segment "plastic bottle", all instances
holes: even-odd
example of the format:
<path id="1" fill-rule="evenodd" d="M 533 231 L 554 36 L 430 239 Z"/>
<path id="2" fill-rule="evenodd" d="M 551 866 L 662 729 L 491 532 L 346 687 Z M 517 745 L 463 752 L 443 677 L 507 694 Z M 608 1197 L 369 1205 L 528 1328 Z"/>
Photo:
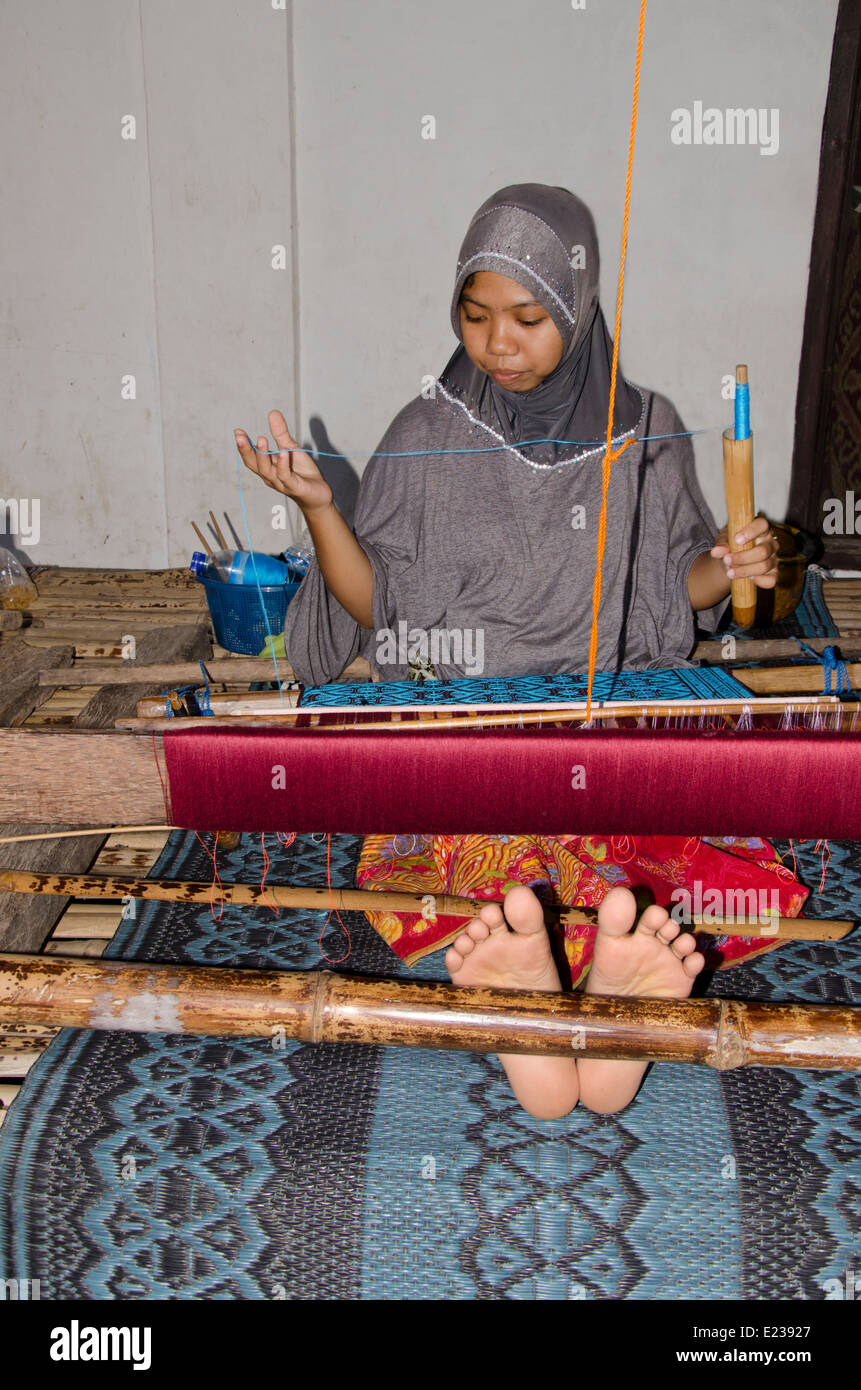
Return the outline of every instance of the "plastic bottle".
<path id="1" fill-rule="evenodd" d="M 308 570 L 314 555 L 313 546 L 309 539 L 309 547 L 290 547 L 282 552 L 281 558 L 289 568 L 291 580 L 301 582 Z"/>
<path id="2" fill-rule="evenodd" d="M 4 548 L 0 550 L 0 608 L 10 609 L 27 610 L 37 596 L 37 590 L 25 569 L 11 551 Z"/>
<path id="3" fill-rule="evenodd" d="M 232 584 L 253 586 L 258 582 L 262 585 L 282 585 L 291 582 L 291 573 L 287 564 L 269 555 L 254 552 L 252 561 L 252 552 L 222 550 L 210 555 L 197 551 L 193 553 L 190 564 L 191 571 L 201 580 L 219 580 Z"/>

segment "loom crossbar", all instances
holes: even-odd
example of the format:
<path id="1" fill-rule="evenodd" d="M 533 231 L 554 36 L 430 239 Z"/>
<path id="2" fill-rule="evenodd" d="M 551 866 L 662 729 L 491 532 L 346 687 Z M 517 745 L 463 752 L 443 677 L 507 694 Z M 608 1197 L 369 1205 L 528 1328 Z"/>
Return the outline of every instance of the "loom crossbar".
<path id="1" fill-rule="evenodd" d="M 299 888 L 271 882 L 264 887 L 250 883 L 213 883 L 151 878 L 116 878 L 99 875 L 47 874 L 28 871 L 0 870 L 0 893 L 32 893 L 101 900 L 134 898 L 171 902 L 211 902 L 216 893 L 220 901 L 250 906 L 288 909 L 347 910 L 421 913 L 426 904 L 426 894 L 306 886 Z M 692 917 L 695 929 L 720 934 L 777 939 L 840 940 L 852 930 L 853 921 L 775 917 L 767 914 L 726 918 Z M 466 918 L 475 916 L 489 900 L 441 894 L 432 895 L 436 914 Z M 556 905 L 563 924 L 596 923 L 598 909 Z M 743 890 L 736 897 L 744 902 Z"/>
<path id="2" fill-rule="evenodd" d="M 641 999 L 461 988 L 444 984 L 349 976 L 325 971 L 301 972 L 262 971 L 4 954 L 0 956 L 0 1025 L 45 1024 L 132 1032 L 266 1037 L 277 1047 L 288 1037 L 304 1041 L 373 1044 L 455 1050 L 700 1063 L 721 1070 L 751 1065 L 844 1070 L 861 1069 L 861 1016 L 849 1007 L 730 1001 L 712 998 L 691 1000 Z"/>
<path id="3" fill-rule="evenodd" d="M 284 831 L 335 833 L 453 833 L 747 835 L 769 837 L 861 839 L 861 734 L 818 732 L 566 729 L 413 731 L 396 736 L 359 730 L 309 731 L 265 728 L 173 731 L 165 734 L 0 730 L 0 822 L 80 826 L 163 823 L 200 830 Z M 281 786 L 274 785 L 273 768 L 284 768 Z"/>

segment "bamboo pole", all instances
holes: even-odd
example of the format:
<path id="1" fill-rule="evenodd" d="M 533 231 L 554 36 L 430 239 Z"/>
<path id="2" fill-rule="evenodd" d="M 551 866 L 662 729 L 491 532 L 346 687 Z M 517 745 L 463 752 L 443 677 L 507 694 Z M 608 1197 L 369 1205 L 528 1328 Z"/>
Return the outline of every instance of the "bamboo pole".
<path id="1" fill-rule="evenodd" d="M 215 883 L 153 878 L 122 878 L 106 876 L 37 873 L 32 871 L 0 870 L 0 892 L 40 893 L 98 899 L 140 899 L 161 901 L 210 903 L 216 896 L 231 904 L 288 909 L 407 912 L 421 914 L 429 896 L 410 893 L 322 887 L 295 888 L 276 884 L 224 883 L 219 888 Z M 708 934 L 736 935 L 748 938 L 840 940 L 852 929 L 853 921 L 773 917 L 764 913 L 760 916 L 713 919 L 693 918 L 690 925 Z M 502 906 L 501 900 L 480 899 L 437 893 L 432 896 L 435 915 L 471 918 L 492 900 Z M 550 912 L 560 915 L 563 924 L 596 924 L 598 909 L 551 904 Z M 66 919 L 76 916 L 74 904 L 67 910 Z"/>
<path id="2" fill-rule="evenodd" d="M 455 1050 L 700 1063 L 722 1070 L 755 1065 L 850 1071 L 861 1067 L 861 1018 L 857 1009 L 827 1005 L 798 1005 L 706 999 L 643 999 L 511 990 L 466 989 L 444 984 L 344 976 L 325 972 L 281 972 L 5 955 L 0 955 L 0 1023 L 45 1021 L 70 1027 L 177 1034 L 268 1037 L 277 1047 L 286 1036 L 306 1042 L 355 1043 Z"/>
<path id="3" fill-rule="evenodd" d="M 280 707 L 277 702 L 263 714 L 244 714 L 173 718 L 130 717 L 114 720 L 116 730 L 137 733 L 224 727 L 262 727 L 302 721 L 303 732 L 333 733 L 340 729 L 398 733 L 414 729 L 479 729 L 508 726 L 523 727 L 559 723 L 586 724 L 586 704 L 477 710 L 448 707 L 417 706 L 391 707 Z M 860 702 L 840 702 L 835 695 L 806 696 L 803 700 L 782 696 L 752 696 L 746 699 L 684 703 L 632 702 L 593 705 L 591 723 L 620 719 L 681 721 L 712 717 L 736 718 L 750 714 L 782 715 L 790 707 L 796 717 L 827 717 L 836 727 L 846 725 L 861 712 Z"/>
<path id="4" fill-rule="evenodd" d="M 735 426 L 723 432 L 724 482 L 728 518 L 728 543 L 732 553 L 752 549 L 753 542 L 747 542 L 739 547 L 734 540 L 735 535 L 754 519 L 753 460 L 753 437 L 751 432 L 746 438 L 736 439 Z M 731 584 L 733 616 L 737 624 L 743 628 L 753 626 L 756 610 L 756 587 L 751 579 L 734 579 Z M 748 372 L 746 365 L 739 365 L 736 370 L 736 386 L 747 386 Z"/>
<path id="5" fill-rule="evenodd" d="M 208 699 L 209 706 L 220 715 L 234 717 L 271 711 L 275 712 L 299 706 L 299 689 L 282 689 L 280 695 L 276 692 L 266 692 L 230 693 L 210 692 Z M 137 718 L 160 719 L 167 717 L 165 713 L 165 697 L 169 700 L 172 709 L 182 712 L 182 703 L 173 689 L 164 696 L 145 696 L 136 702 L 136 714 Z M 201 695 L 205 689 L 201 683 L 197 688 Z"/>

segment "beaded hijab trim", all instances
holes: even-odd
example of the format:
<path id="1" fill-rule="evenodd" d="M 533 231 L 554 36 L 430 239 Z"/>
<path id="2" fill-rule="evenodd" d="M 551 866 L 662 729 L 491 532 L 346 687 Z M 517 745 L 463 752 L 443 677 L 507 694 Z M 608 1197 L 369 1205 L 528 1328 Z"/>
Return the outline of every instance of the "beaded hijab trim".
<path id="1" fill-rule="evenodd" d="M 573 328 L 576 322 L 576 312 L 571 311 L 559 295 L 538 272 L 525 262 L 504 253 L 484 250 L 475 254 L 464 263 L 458 262 L 459 279 L 464 276 L 469 277 L 468 267 L 475 262 L 490 259 L 504 262 L 509 265 L 513 265 L 530 276 L 536 283 L 540 285 L 559 307 L 561 311 L 570 322 Z"/>
<path id="2" fill-rule="evenodd" d="M 500 442 L 501 446 L 520 461 L 536 472 L 549 472 L 570 464 L 582 462 L 590 458 L 603 455 L 606 445 L 602 443 L 579 454 L 550 463 L 542 464 L 529 459 L 515 446 L 505 441 L 502 435 L 472 413 L 465 403 L 452 394 L 436 379 L 435 388 L 445 399 L 448 403 L 459 408 L 474 425 L 478 426 Z M 610 440 L 613 448 L 626 439 L 635 438 L 645 419 L 646 401 L 643 391 L 633 383 L 629 383 L 641 398 L 641 410 L 639 418 L 633 427 Z"/>

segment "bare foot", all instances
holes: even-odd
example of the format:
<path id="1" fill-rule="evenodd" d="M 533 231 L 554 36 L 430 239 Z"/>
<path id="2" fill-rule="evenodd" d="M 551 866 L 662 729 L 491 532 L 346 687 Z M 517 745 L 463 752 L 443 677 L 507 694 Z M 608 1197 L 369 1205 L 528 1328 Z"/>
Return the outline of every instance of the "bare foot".
<path id="1" fill-rule="evenodd" d="M 603 899 L 598 912 L 599 929 L 596 937 L 591 968 L 587 979 L 586 992 L 593 994 L 646 997 L 683 998 L 689 995 L 695 978 L 705 964 L 704 956 L 696 950 L 696 942 L 692 933 L 684 932 L 664 908 L 654 905 L 645 909 L 633 930 L 636 913 L 636 900 L 629 889 L 615 886 Z"/>
<path id="2" fill-rule="evenodd" d="M 584 990 L 589 994 L 633 997 L 684 998 L 689 996 L 695 979 L 705 964 L 704 956 L 696 950 L 695 936 L 682 930 L 664 908 L 654 905 L 644 911 L 635 925 L 636 900 L 628 888 L 617 887 L 610 890 L 600 905 L 598 915 L 599 928 L 595 942 L 593 959 Z M 612 1113 L 625 1107 L 636 1093 L 647 1064 L 635 1061 L 610 1061 L 581 1058 L 578 1064 L 582 1102 L 590 1109 L 603 1113 Z"/>
<path id="3" fill-rule="evenodd" d="M 517 885 L 505 897 L 505 917 L 497 904 L 485 905 L 446 952 L 445 963 L 453 983 L 460 986 L 560 992 L 561 985 L 552 954 L 540 902 L 528 887 Z M 576 1106 L 579 1090 L 575 1058 L 499 1054 L 518 1102 L 537 1119 L 555 1119 L 567 1114 Z"/>
<path id="4" fill-rule="evenodd" d="M 682 931 L 665 909 L 655 906 L 646 909 L 635 926 L 636 899 L 626 887 L 612 888 L 600 905 L 593 960 L 585 991 L 592 994 L 638 997 L 686 998 L 705 963 L 692 935 Z M 516 886 L 505 897 L 505 917 L 497 904 L 485 905 L 446 952 L 445 963 L 453 983 L 459 986 L 530 990 L 553 992 L 562 990 L 539 901 L 528 887 Z M 608 1114 L 624 1108 L 636 1094 L 647 1063 L 634 1061 L 499 1054 L 517 1100 L 535 1118 L 552 1119 L 568 1114 L 580 1098 L 590 1110 Z"/>

